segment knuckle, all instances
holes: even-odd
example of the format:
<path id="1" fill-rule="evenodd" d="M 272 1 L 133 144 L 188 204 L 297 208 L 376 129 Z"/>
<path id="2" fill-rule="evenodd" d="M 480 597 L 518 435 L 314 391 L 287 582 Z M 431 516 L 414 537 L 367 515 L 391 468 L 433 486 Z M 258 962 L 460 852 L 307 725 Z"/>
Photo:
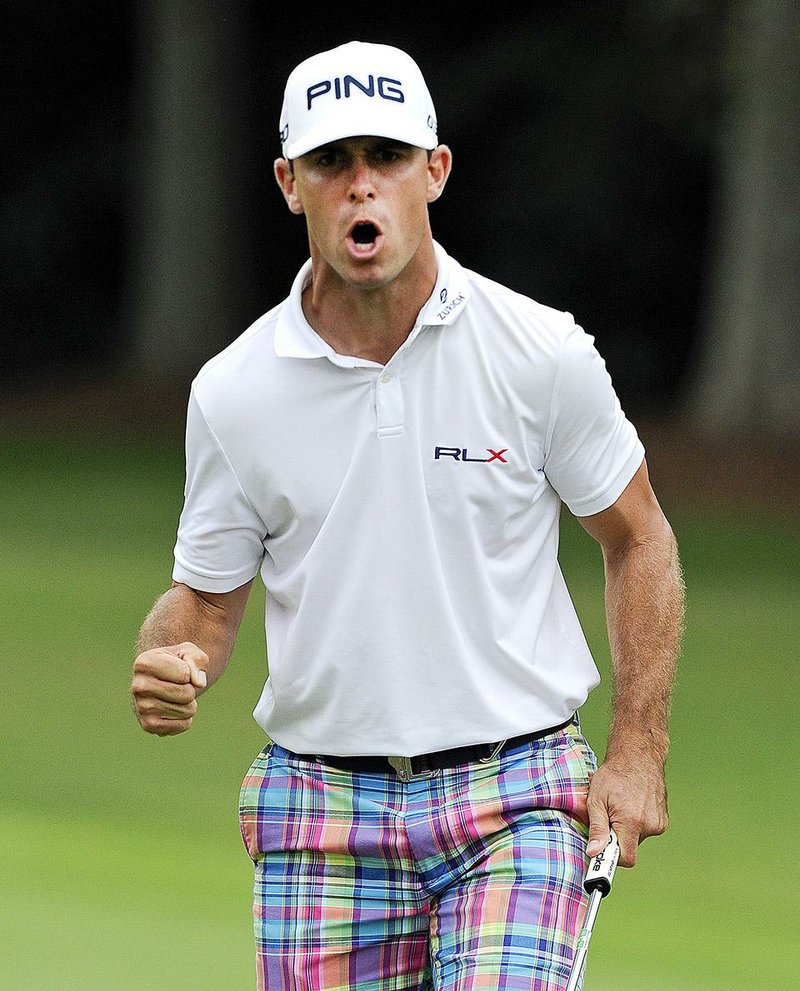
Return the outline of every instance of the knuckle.
<path id="1" fill-rule="evenodd" d="M 133 668 L 135 674 L 145 674 L 149 669 L 149 660 L 147 656 L 147 652 L 140 654 L 135 658 Z"/>
<path id="2" fill-rule="evenodd" d="M 183 720 L 178 720 L 163 718 L 153 720 L 151 732 L 160 737 L 176 735 L 189 727 L 191 721 Z"/>
<path id="3" fill-rule="evenodd" d="M 182 713 L 179 718 L 165 714 L 162 708 L 155 705 L 146 705 L 137 709 L 137 718 L 142 729 L 150 734 L 162 737 L 176 734 L 184 731 L 190 727 L 192 722 L 192 717 Z"/>
<path id="4" fill-rule="evenodd" d="M 189 718 L 195 714 L 197 710 L 196 704 L 193 700 L 188 702 L 174 703 L 170 703 L 164 706 L 164 715 L 174 720 L 179 720 Z"/>
<path id="5" fill-rule="evenodd" d="M 158 697 L 165 703 L 179 706 L 188 703 L 192 698 L 191 686 L 185 684 L 163 683 L 159 688 Z"/>
<path id="6" fill-rule="evenodd" d="M 188 730 L 192 724 L 192 718 L 177 720 L 172 720 L 165 735 L 177 735 Z"/>
<path id="7" fill-rule="evenodd" d="M 203 664 L 208 662 L 208 655 L 196 644 L 192 642 L 184 642 L 178 646 L 178 650 L 189 660 L 197 664 Z"/>
<path id="8" fill-rule="evenodd" d="M 196 697 L 196 692 L 194 686 L 190 684 L 181 685 L 176 692 L 175 701 L 181 704 L 187 705 L 193 703 Z"/>
<path id="9" fill-rule="evenodd" d="M 183 642 L 176 649 L 180 656 L 188 663 L 197 661 L 205 656 L 204 652 L 195 644 L 191 642 Z"/>
<path id="10" fill-rule="evenodd" d="M 171 657 L 167 665 L 165 665 L 164 680 L 171 684 L 184 685 L 190 681 L 191 673 L 191 668 L 188 662 L 182 658 L 175 657 Z"/>

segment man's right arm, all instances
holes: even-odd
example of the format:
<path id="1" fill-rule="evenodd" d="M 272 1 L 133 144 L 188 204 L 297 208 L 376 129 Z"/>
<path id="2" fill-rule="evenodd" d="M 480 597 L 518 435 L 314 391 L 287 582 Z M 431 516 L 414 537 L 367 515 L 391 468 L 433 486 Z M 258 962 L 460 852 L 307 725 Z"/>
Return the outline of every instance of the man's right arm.
<path id="1" fill-rule="evenodd" d="M 158 599 L 143 624 L 139 636 L 131 690 L 136 715 L 144 731 L 161 736 L 178 734 L 189 729 L 197 709 L 197 697 L 221 676 L 230 658 L 252 585 L 252 580 L 229 593 L 211 593 L 196 590 L 177 582 Z"/>

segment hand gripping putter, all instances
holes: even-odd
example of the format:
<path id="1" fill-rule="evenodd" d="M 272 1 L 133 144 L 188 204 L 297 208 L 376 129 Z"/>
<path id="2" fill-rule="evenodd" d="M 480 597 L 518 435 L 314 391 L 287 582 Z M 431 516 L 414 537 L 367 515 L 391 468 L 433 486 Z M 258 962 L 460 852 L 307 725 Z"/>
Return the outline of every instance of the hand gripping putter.
<path id="1" fill-rule="evenodd" d="M 601 901 L 611 890 L 614 873 L 619 859 L 620 850 L 616 834 L 611 829 L 609 841 L 604 849 L 590 861 L 583 883 L 584 889 L 589 895 L 589 899 L 584 924 L 578 939 L 569 979 L 565 991 L 576 991 L 584 971 L 588 946 Z"/>

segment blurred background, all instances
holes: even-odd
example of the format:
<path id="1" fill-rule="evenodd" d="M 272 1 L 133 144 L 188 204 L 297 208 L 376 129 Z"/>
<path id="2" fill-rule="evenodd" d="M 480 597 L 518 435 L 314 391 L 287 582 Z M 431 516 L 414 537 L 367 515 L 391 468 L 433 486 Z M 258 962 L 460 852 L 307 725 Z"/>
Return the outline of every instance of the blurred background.
<path id="1" fill-rule="evenodd" d="M 189 382 L 199 367 L 284 296 L 307 251 L 304 223 L 288 213 L 272 177 L 283 83 L 297 61 L 353 38 L 398 44 L 418 59 L 456 163 L 444 197 L 431 208 L 434 235 L 462 264 L 573 315 L 593 335 L 648 450 L 651 474 L 681 544 L 689 592 L 686 652 L 677 687 L 671 781 L 673 826 L 620 881 L 593 943 L 594 989 L 696 988 L 702 991 L 797 988 L 797 798 L 790 785 L 798 740 L 794 703 L 800 592 L 800 337 L 800 5 L 794 0 L 628 0 L 616 3 L 536 2 L 491 6 L 334 4 L 281 5 L 245 0 L 88 0 L 81 4 L 1 0 L 0 85 L 6 136 L 0 151 L 0 490 L 3 504 L 0 821 L 0 986 L 16 989 L 243 988 L 250 986 L 249 869 L 236 832 L 236 791 L 249 761 L 264 742 L 250 715 L 264 675 L 260 592 L 251 603 L 234 660 L 191 733 L 170 742 L 144 737 L 128 709 L 127 686 L 138 624 L 168 580 L 182 485 L 182 428 Z M 598 556 L 567 518 L 561 559 L 601 670 L 608 672 Z M 608 677 L 585 711 L 591 740 L 602 755 L 608 704 Z"/>

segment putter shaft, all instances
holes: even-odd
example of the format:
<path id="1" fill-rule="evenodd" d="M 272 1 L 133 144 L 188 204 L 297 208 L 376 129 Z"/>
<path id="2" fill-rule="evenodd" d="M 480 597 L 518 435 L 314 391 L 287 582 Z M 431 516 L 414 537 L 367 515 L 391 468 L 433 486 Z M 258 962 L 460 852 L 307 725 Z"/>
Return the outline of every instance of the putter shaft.
<path id="1" fill-rule="evenodd" d="M 611 890 L 614 873 L 618 862 L 620 850 L 616 834 L 611 829 L 606 847 L 590 861 L 584 880 L 584 888 L 589 895 L 585 919 L 577 942 L 569 979 L 565 991 L 577 991 L 585 966 L 589 942 L 601 901 Z"/>
<path id="2" fill-rule="evenodd" d="M 585 919 L 576 946 L 576 950 L 568 983 L 564 991 L 576 991 L 585 967 L 586 958 L 591 935 L 603 895 L 600 890 L 594 890 L 589 897 Z"/>

